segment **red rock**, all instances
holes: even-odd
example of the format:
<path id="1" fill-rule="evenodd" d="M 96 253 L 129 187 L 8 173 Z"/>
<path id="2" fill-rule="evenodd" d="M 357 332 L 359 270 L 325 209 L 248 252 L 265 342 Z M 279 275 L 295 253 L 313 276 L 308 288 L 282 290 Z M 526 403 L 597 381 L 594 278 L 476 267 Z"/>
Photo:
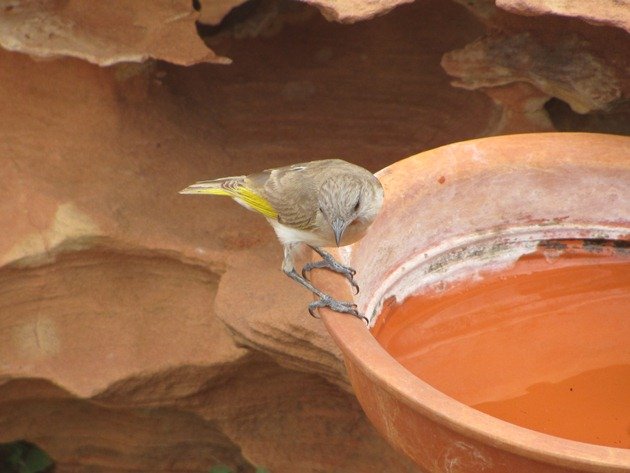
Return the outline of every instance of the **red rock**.
<path id="1" fill-rule="evenodd" d="M 400 5 L 412 2 L 414 0 L 311 0 L 304 0 L 317 7 L 328 20 L 346 23 L 353 23 L 357 21 L 366 20 L 386 13 Z"/>
<path id="2" fill-rule="evenodd" d="M 630 58 L 630 36 L 621 30 L 608 26 L 595 27 L 577 19 L 547 15 L 535 18 L 508 13 L 495 7 L 493 1 L 467 2 L 458 0 L 486 25 L 488 34 L 463 48 L 445 54 L 441 64 L 447 72 L 458 79 L 451 84 L 471 90 L 483 90 L 504 108 L 494 133 L 506 133 L 527 129 L 550 130 L 553 126 L 544 104 L 551 98 L 567 103 L 577 114 L 617 112 L 630 94 L 630 80 L 626 71 Z M 581 120 L 573 120 L 576 127 Z M 592 129 L 599 131 L 595 122 Z"/>
<path id="3" fill-rule="evenodd" d="M 509 11 L 523 15 L 549 15 L 549 14 L 573 17 L 579 18 L 594 24 L 610 25 L 624 29 L 630 33 L 630 3 L 626 0 L 590 0 L 575 2 L 569 2 L 561 0 L 496 0 L 496 5 L 501 8 Z"/>
<path id="4" fill-rule="evenodd" d="M 189 65 L 201 62 L 229 63 L 229 59 L 217 55 L 207 48 L 196 32 L 195 23 L 198 16 L 189 0 L 179 0 L 168 2 L 147 2 L 139 3 L 133 0 L 113 0 L 106 2 L 86 2 L 79 0 L 66 1 L 30 2 L 15 2 L 0 9 L 0 46 L 9 50 L 22 52 L 38 57 L 73 56 L 104 66 L 122 62 L 141 62 L 151 58 L 163 60 L 182 65 Z"/>
<path id="5" fill-rule="evenodd" d="M 462 8 L 454 4 L 434 0 L 403 6 L 371 21 L 346 26 L 328 22 L 311 7 L 296 4 L 306 13 L 277 19 L 263 39 L 245 33 L 240 40 L 228 33 L 206 38 L 214 51 L 235 60 L 228 68 L 203 64 L 187 68 L 156 61 L 103 68 L 73 58 L 37 62 L 22 54 L 0 51 L 0 288 L 0 442 L 26 438 L 44 447 L 58 463 L 61 471 L 160 471 L 207 471 L 216 461 L 248 471 L 259 465 L 274 471 L 341 471 L 345 472 L 416 471 L 374 433 L 351 393 L 339 353 L 319 323 L 304 310 L 311 297 L 280 273 L 281 250 L 268 223 L 226 199 L 180 196 L 176 192 L 195 180 L 244 173 L 304 160 L 340 156 L 375 171 L 416 151 L 495 132 L 499 122 L 526 131 L 542 125 L 528 121 L 542 95 L 535 89 L 507 84 L 505 97 L 497 87 L 489 95 L 519 112 L 501 122 L 501 109 L 482 93 L 452 88 L 439 65 L 441 55 L 482 35 L 483 27 Z M 0 37 L 27 54 L 76 56 L 100 64 L 155 56 L 178 64 L 218 59 L 196 37 L 191 3 L 148 6 L 146 12 L 123 13 L 111 6 L 94 7 L 83 27 L 64 39 L 18 36 L 24 25 L 0 12 Z M 85 11 L 75 1 L 53 4 L 42 24 L 62 24 Z M 35 9 L 12 13 L 23 19 L 41 18 Z M 164 24 L 164 7 L 177 21 Z M 147 27 L 136 38 L 133 21 Z M 190 444 L 186 459 L 181 458 L 182 445 Z M 394 3 L 377 3 L 373 12 Z"/>
<path id="6" fill-rule="evenodd" d="M 343 27 L 314 15 L 298 27 L 304 43 L 295 43 L 296 25 L 262 41 L 220 39 L 215 49 L 238 59 L 228 68 L 205 65 L 186 68 L 159 63 L 101 68 L 76 59 L 37 62 L 22 54 L 0 52 L 0 229 L 0 374 L 6 380 L 0 388 L 0 442 L 26 438 L 43 447 L 58 463 L 60 472 L 134 469 L 138 471 L 206 471 L 219 462 L 251 472 L 256 465 L 277 473 L 299 471 L 381 472 L 393 467 L 403 473 L 417 470 L 376 435 L 351 394 L 339 353 L 319 322 L 305 312 L 310 296 L 281 273 L 281 248 L 267 223 L 227 199 L 180 196 L 176 192 L 197 179 L 248 172 L 307 159 L 339 155 L 375 170 L 418 149 L 474 136 L 484 129 L 494 107 L 484 95 L 451 88 L 439 69 L 439 58 L 451 45 L 451 40 L 418 51 L 410 46 L 392 57 L 401 28 L 418 41 L 430 41 L 429 28 L 444 29 L 442 14 L 428 15 L 421 4 L 372 22 Z M 473 24 L 459 32 L 461 43 L 471 39 L 481 30 Z M 423 79 L 408 76 L 411 54 Z M 464 114 L 452 104 L 465 102 L 479 114 Z M 451 5 L 450 12 L 465 19 L 466 13 Z M 377 39 L 381 47 L 375 50 L 367 38 Z M 190 445 L 182 459 L 182 444 Z"/>
<path id="7" fill-rule="evenodd" d="M 234 8 L 244 3 L 247 0 L 199 0 L 200 8 L 198 22 L 209 25 L 218 25 L 225 16 Z"/>

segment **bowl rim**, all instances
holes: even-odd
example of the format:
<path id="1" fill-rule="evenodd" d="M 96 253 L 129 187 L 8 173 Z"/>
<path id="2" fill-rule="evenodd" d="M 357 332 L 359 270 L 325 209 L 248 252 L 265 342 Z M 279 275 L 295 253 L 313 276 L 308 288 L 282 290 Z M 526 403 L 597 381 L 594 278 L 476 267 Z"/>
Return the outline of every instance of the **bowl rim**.
<path id="1" fill-rule="evenodd" d="M 481 412 L 445 394 L 411 373 L 399 363 L 380 346 L 362 320 L 322 308 L 320 314 L 327 330 L 344 355 L 345 361 L 357 367 L 366 376 L 397 399 L 431 420 L 449 429 L 487 445 L 496 447 L 513 454 L 559 466 L 594 472 L 630 471 L 630 449 L 592 444 L 563 438 L 522 427 Z M 452 144 L 420 153 L 392 164 L 376 174 L 384 176 L 410 160 L 425 159 L 428 155 L 445 148 L 455 148 L 463 143 L 476 145 L 491 141 L 495 144 L 517 142 L 543 136 L 547 139 L 565 141 L 572 147 L 584 142 L 606 142 L 624 139 L 623 144 L 630 148 L 630 138 L 621 136 L 586 133 L 534 133 L 481 138 Z M 342 276 L 326 271 L 317 271 L 312 274 L 315 285 L 323 289 L 336 298 L 352 301 L 352 291 Z M 337 248 L 328 248 L 337 257 L 341 256 Z M 622 164 L 626 168 L 630 168 L 630 164 Z"/>

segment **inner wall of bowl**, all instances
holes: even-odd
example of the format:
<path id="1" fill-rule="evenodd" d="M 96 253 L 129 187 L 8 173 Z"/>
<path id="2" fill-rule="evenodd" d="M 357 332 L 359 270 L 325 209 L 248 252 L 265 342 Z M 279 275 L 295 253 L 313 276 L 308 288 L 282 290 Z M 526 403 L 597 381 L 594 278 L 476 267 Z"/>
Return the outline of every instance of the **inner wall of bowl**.
<path id="1" fill-rule="evenodd" d="M 354 298 L 359 310 L 374 322 L 384 300 L 393 295 L 399 301 L 433 280 L 466 273 L 480 266 L 509 264 L 522 255 L 532 251 L 540 240 L 570 238 L 595 238 L 622 239 L 630 236 L 630 200 L 629 196 L 630 168 L 622 157 L 611 153 L 608 141 L 617 142 L 617 137 L 577 135 L 542 134 L 538 135 L 517 135 L 456 144 L 429 151 L 396 163 L 377 174 L 384 187 L 385 198 L 382 210 L 366 236 L 354 245 L 342 249 L 341 256 L 357 271 L 356 279 L 362 291 Z"/>
<path id="2" fill-rule="evenodd" d="M 574 239 L 617 240 L 627 238 L 628 227 L 600 226 L 588 226 L 564 224 L 560 225 L 549 224 L 543 225 L 501 228 L 491 230 L 484 234 L 480 232 L 446 241 L 435 247 L 409 255 L 405 262 L 389 273 L 373 293 L 365 308 L 365 312 L 370 318 L 370 327 L 375 324 L 385 301 L 400 303 L 410 296 L 422 293 L 429 290 L 438 291 L 446 289 L 458 281 L 469 280 L 479 277 L 480 272 L 497 271 L 512 266 L 521 256 L 535 252 L 542 242 L 551 240 Z"/>

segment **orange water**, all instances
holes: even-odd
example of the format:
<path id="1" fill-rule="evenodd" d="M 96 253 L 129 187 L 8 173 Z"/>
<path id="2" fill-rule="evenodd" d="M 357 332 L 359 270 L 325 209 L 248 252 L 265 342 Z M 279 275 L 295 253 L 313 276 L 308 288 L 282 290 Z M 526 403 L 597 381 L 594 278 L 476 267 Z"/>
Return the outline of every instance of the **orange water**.
<path id="1" fill-rule="evenodd" d="M 413 296 L 400 305 L 387 305 L 372 331 L 380 344 L 411 372 L 450 396 L 488 414 L 531 429 L 574 440 L 630 449 L 630 260 L 625 249 L 618 251 L 611 245 L 589 248 L 568 245 L 563 251 L 545 250 L 523 257 L 511 268 L 498 273 L 489 273 L 479 280 L 462 282 L 443 292 Z"/>

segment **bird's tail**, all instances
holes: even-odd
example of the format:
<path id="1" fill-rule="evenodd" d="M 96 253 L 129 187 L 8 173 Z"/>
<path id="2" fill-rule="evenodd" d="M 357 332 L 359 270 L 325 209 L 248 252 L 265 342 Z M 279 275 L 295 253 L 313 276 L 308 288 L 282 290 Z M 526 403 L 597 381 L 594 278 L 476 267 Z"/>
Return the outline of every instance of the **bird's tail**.
<path id="1" fill-rule="evenodd" d="M 265 217 L 275 219 L 279 214 L 267 200 L 245 184 L 246 176 L 237 176 L 205 181 L 200 181 L 180 191 L 179 194 L 204 194 L 228 196 L 232 198 L 240 204 L 251 210 L 256 211 L 264 215 Z"/>
<path id="2" fill-rule="evenodd" d="M 234 196 L 236 188 L 240 187 L 243 183 L 245 176 L 235 176 L 233 177 L 229 177 L 197 182 L 187 187 L 179 192 L 181 194 L 204 194 L 217 195 Z"/>

